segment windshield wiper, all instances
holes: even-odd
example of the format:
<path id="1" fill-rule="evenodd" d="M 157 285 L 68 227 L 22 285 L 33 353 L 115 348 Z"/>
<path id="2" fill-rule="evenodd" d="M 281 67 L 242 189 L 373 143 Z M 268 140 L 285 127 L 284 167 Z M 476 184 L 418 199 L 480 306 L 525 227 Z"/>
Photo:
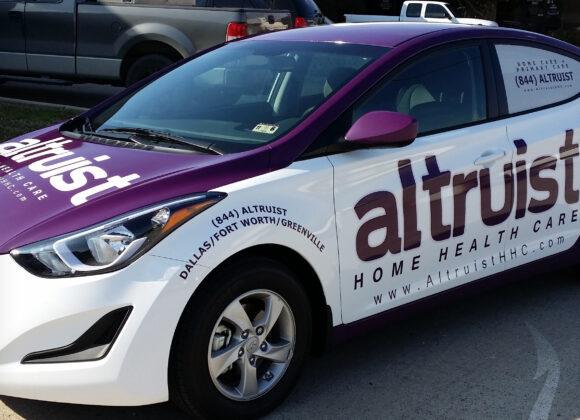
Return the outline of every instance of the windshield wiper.
<path id="1" fill-rule="evenodd" d="M 156 130 L 141 128 L 126 128 L 121 127 L 117 128 L 108 128 L 102 129 L 95 133 L 98 135 L 102 132 L 111 133 L 122 133 L 135 135 L 142 138 L 152 140 L 157 143 L 161 143 L 178 144 L 197 151 L 210 154 L 220 155 L 222 154 L 217 151 L 210 149 L 209 146 L 204 146 L 194 143 L 189 139 L 166 132 Z M 130 136 L 130 140 L 139 143 L 138 139 Z"/>

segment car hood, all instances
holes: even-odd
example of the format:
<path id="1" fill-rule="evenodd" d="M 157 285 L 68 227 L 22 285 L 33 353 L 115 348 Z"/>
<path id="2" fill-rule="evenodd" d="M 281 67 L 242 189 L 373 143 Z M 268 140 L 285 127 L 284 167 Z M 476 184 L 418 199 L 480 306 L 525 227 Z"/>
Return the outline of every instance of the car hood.
<path id="1" fill-rule="evenodd" d="M 136 209 L 175 198 L 206 191 L 240 180 L 268 172 L 269 148 L 263 148 L 248 152 L 222 156 L 208 154 L 160 152 L 93 143 L 65 137 L 54 126 L 0 144 L 0 254 L 5 254 L 18 247 L 81 229 Z"/>
<path id="2" fill-rule="evenodd" d="M 487 20 L 468 18 L 457 18 L 457 22 L 462 24 L 473 25 L 479 25 L 484 26 L 497 27 L 498 25 L 497 23 L 493 21 Z"/>

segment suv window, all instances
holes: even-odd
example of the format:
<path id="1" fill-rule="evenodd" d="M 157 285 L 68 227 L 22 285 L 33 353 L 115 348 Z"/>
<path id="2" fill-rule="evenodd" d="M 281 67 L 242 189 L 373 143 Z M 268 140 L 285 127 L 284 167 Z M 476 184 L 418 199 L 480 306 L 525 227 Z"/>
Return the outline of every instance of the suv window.
<path id="1" fill-rule="evenodd" d="M 418 3 L 411 3 L 407 5 L 406 17 L 413 18 L 417 18 L 421 17 L 422 4 Z"/>
<path id="2" fill-rule="evenodd" d="M 518 45 L 495 45 L 506 91 L 509 113 L 515 113 L 522 112 L 546 106 L 570 99 L 580 93 L 580 63 L 574 58 L 540 48 Z"/>
<path id="3" fill-rule="evenodd" d="M 476 46 L 465 46 L 436 51 L 414 61 L 400 70 L 379 87 L 374 93 L 355 108 L 353 114 L 353 122 L 368 112 L 380 110 L 399 112 L 413 116 L 417 119 L 420 133 L 445 129 L 485 120 L 487 116 L 485 81 L 480 48 Z"/>
<path id="4" fill-rule="evenodd" d="M 291 0 L 270 0 L 263 3 L 267 3 L 269 7 L 267 8 L 270 8 L 274 10 L 288 10 L 294 13 L 296 13 L 296 7 L 293 1 Z"/>
<path id="5" fill-rule="evenodd" d="M 315 3 L 311 0 L 266 0 L 266 3 L 270 4 L 269 8 L 277 10 L 289 10 L 293 13 L 297 13 L 300 17 L 310 18 L 314 16 L 318 13 L 318 9 Z"/>
<path id="6" fill-rule="evenodd" d="M 434 4 L 428 4 L 426 8 L 425 17 L 428 18 L 434 18 L 443 19 L 448 17 L 448 14 L 444 7 L 440 5 Z"/>

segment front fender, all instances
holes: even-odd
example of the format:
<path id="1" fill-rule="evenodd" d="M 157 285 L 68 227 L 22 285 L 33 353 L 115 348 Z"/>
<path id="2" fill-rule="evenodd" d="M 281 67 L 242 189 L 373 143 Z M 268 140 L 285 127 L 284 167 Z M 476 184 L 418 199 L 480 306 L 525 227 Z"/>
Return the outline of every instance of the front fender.
<path id="1" fill-rule="evenodd" d="M 295 163 L 287 168 L 215 189 L 228 194 L 225 199 L 188 222 L 150 251 L 157 256 L 180 261 L 179 275 L 184 282 L 195 282 L 198 267 L 209 272 L 233 256 L 247 249 L 262 245 L 277 245 L 291 249 L 303 257 L 310 265 L 318 277 L 327 302 L 332 309 L 334 326 L 341 323 L 340 296 L 337 241 L 333 193 L 333 169 L 326 157 Z M 191 289 L 196 290 L 199 284 L 193 284 Z"/>

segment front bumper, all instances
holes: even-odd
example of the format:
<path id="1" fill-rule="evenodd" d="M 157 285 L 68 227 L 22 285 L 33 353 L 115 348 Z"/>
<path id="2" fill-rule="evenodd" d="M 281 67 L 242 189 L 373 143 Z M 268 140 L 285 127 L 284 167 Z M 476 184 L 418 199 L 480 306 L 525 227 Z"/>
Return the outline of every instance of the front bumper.
<path id="1" fill-rule="evenodd" d="M 146 255 L 130 266 L 121 271 L 100 276 L 59 279 L 45 279 L 34 276 L 22 268 L 9 255 L 0 255 L 0 395 L 59 402 L 102 405 L 141 405 L 162 402 L 168 399 L 167 371 L 172 338 L 180 316 L 194 288 L 201 280 L 203 273 L 199 271 L 186 282 L 179 277 L 180 261 Z M 100 360 L 87 362 L 36 364 L 22 364 L 22 358 L 31 353 L 65 346 L 74 342 L 98 320 L 113 310 L 128 306 L 134 307 L 130 315 L 107 356 Z"/>

